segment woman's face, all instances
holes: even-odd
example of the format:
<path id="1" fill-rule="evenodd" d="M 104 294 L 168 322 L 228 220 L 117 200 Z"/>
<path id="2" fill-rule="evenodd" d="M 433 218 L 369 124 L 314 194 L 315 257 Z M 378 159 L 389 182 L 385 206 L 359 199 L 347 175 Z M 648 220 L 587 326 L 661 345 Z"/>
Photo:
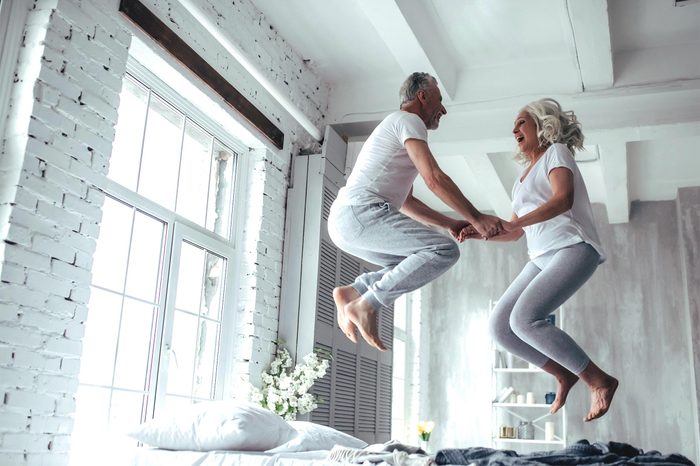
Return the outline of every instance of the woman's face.
<path id="1" fill-rule="evenodd" d="M 537 136 L 537 127 L 534 120 L 527 111 L 523 110 L 516 117 L 512 131 L 517 143 L 520 152 L 527 155 L 535 155 L 540 146 L 540 143 Z"/>

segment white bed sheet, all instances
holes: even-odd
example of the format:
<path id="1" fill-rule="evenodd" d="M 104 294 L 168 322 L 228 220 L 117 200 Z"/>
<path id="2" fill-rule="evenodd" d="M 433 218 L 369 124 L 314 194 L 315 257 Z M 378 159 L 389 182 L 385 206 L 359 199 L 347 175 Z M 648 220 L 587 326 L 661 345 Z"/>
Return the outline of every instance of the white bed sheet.
<path id="1" fill-rule="evenodd" d="M 324 466 L 330 463 L 324 459 L 328 456 L 328 451 L 320 451 L 289 453 L 268 454 L 260 452 L 216 451 L 203 452 L 193 451 L 172 451 L 145 447 L 133 449 L 125 459 L 124 466 Z"/>

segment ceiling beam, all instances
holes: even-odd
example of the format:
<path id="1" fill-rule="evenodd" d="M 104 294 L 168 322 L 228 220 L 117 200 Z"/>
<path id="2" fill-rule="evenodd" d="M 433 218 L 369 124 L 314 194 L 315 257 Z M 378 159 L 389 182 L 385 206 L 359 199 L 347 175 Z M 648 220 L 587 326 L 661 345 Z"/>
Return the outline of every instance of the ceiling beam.
<path id="1" fill-rule="evenodd" d="M 582 82 L 582 91 L 611 88 L 614 81 L 612 51 L 609 24 L 607 0 L 567 0 L 566 4 L 568 17 L 573 31 L 574 45 Z"/>
<path id="2" fill-rule="evenodd" d="M 488 193 L 490 203 L 493 211 L 500 217 L 510 221 L 512 214 L 512 207 L 510 195 L 510 191 L 503 183 L 496 168 L 493 164 L 488 154 L 484 153 L 482 154 L 464 156 L 464 159 L 474 175 L 475 179 L 479 180 L 479 186 L 481 191 Z"/>
<path id="3" fill-rule="evenodd" d="M 601 170 L 605 192 L 605 202 L 609 224 L 622 223 L 627 223 L 629 219 L 630 206 L 628 180 L 627 146 L 625 142 L 610 142 L 608 143 L 599 145 Z"/>
<path id="4" fill-rule="evenodd" d="M 376 0 L 359 0 L 359 4 L 387 47 L 394 56 L 406 76 L 417 71 L 428 72 L 437 79 L 443 91 L 443 98 L 447 103 L 454 98 L 456 93 L 458 72 L 454 61 L 450 59 L 447 46 L 436 32 L 441 27 L 427 20 L 430 16 L 427 10 L 429 3 L 422 0 L 389 0 L 377 2 Z"/>

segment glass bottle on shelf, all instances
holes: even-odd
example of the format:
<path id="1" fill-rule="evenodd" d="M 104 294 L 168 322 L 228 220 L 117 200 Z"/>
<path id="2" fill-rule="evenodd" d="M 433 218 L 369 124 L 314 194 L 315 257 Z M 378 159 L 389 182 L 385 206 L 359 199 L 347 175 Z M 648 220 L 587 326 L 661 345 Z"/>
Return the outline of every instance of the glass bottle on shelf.
<path id="1" fill-rule="evenodd" d="M 517 435 L 518 439 L 533 440 L 534 438 L 534 424 L 530 421 L 520 421 L 517 431 Z"/>

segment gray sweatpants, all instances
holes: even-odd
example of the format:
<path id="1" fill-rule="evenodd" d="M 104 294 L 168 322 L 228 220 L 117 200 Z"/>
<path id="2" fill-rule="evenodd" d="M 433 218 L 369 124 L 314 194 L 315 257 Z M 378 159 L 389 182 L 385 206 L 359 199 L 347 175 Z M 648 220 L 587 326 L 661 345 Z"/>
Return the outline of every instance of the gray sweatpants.
<path id="1" fill-rule="evenodd" d="M 328 221 L 328 230 L 331 238 L 339 248 L 350 254 L 374 264 L 385 267 L 379 271 L 363 273 L 350 285 L 377 309 L 384 305 L 390 305 L 400 296 L 419 288 L 435 279 L 458 261 L 460 253 L 457 243 L 450 237 L 410 218 L 388 203 L 378 203 L 366 205 L 332 205 Z"/>
<path id="2" fill-rule="evenodd" d="M 490 329 L 492 336 L 498 344 L 511 353 L 539 367 L 543 367 L 550 358 L 577 375 L 584 371 L 590 360 L 587 355 L 570 336 L 557 327 L 548 323 L 545 318 L 559 307 L 587 281 L 596 269 L 599 262 L 599 254 L 591 245 L 582 242 L 539 257 L 528 263 L 522 271 L 511 284 L 498 302 L 490 319 Z"/>

